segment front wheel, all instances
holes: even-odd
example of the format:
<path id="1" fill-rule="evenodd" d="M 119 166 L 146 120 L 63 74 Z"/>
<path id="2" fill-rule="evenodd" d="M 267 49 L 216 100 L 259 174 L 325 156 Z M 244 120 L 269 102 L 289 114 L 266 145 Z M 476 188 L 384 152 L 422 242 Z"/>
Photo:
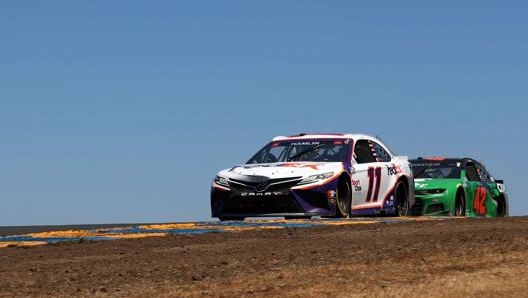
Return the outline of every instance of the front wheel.
<path id="1" fill-rule="evenodd" d="M 395 198 L 396 216 L 404 216 L 409 215 L 410 208 L 409 203 L 409 194 L 407 185 L 404 181 L 400 180 L 396 185 L 395 192 Z"/>
<path id="2" fill-rule="evenodd" d="M 461 190 L 460 189 L 457 193 L 455 201 L 455 209 L 454 216 L 457 217 L 464 217 L 465 215 L 465 196 L 463 191 Z"/>
<path id="3" fill-rule="evenodd" d="M 335 218 L 345 218 L 349 215 L 351 207 L 351 192 L 350 185 L 343 179 L 341 179 L 338 185 L 336 197 L 336 213 Z"/>

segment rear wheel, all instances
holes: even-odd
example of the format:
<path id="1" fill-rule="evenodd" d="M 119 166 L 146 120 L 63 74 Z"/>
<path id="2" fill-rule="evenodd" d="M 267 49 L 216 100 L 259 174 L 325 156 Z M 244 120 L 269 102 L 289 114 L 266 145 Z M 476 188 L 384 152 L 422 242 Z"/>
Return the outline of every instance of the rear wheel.
<path id="1" fill-rule="evenodd" d="M 458 190 L 455 201 L 455 209 L 454 216 L 457 217 L 465 217 L 465 196 L 463 191 L 462 190 Z"/>
<path id="2" fill-rule="evenodd" d="M 503 196 L 500 196 L 498 200 L 497 201 L 497 217 L 505 217 L 506 215 L 506 204 L 505 200 Z"/>
<path id="3" fill-rule="evenodd" d="M 395 192 L 395 199 L 396 215 L 399 216 L 404 216 L 409 215 L 410 210 L 409 201 L 409 194 L 407 185 L 404 181 L 400 180 L 396 185 Z"/>
<path id="4" fill-rule="evenodd" d="M 336 199 L 336 213 L 335 218 L 345 218 L 349 215 L 351 207 L 351 191 L 349 183 L 344 179 L 340 179 L 337 190 Z"/>

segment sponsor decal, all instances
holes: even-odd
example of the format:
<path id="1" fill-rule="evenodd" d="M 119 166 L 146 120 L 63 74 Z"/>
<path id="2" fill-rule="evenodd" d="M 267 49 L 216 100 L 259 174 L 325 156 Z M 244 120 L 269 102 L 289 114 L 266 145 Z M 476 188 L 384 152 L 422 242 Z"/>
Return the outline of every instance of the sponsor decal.
<path id="1" fill-rule="evenodd" d="M 352 186 L 354 187 L 354 191 L 358 192 L 362 190 L 361 183 L 359 179 L 355 180 L 350 181 L 352 182 Z"/>
<path id="2" fill-rule="evenodd" d="M 299 163 L 284 163 L 286 164 L 281 164 L 280 166 L 284 167 L 288 167 L 305 168 L 312 168 L 314 170 L 318 170 L 318 169 L 317 165 L 311 165 Z"/>
<path id="3" fill-rule="evenodd" d="M 403 172 L 401 168 L 402 167 L 400 167 L 396 165 L 387 165 L 387 173 L 389 176 L 394 175 L 395 175 L 399 174 Z"/>
<path id="4" fill-rule="evenodd" d="M 329 200 L 334 199 L 336 198 L 337 194 L 338 193 L 334 190 L 327 190 L 326 195 Z"/>
<path id="5" fill-rule="evenodd" d="M 292 142 L 291 145 L 295 146 L 299 145 L 303 146 L 304 145 L 318 145 L 322 142 L 318 141 L 302 141 L 298 142 Z"/>

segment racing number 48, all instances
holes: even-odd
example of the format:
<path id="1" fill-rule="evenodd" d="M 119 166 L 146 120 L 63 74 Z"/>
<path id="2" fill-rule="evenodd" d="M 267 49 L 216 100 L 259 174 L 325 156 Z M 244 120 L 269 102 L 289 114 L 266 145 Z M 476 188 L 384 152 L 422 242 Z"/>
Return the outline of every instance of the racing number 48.
<path id="1" fill-rule="evenodd" d="M 368 190 L 366 198 L 366 202 L 375 202 L 378 200 L 378 196 L 380 187 L 381 177 L 381 167 L 369 167 L 368 170 L 368 175 L 369 181 Z M 375 187 L 374 192 L 373 194 L 373 187 Z"/>

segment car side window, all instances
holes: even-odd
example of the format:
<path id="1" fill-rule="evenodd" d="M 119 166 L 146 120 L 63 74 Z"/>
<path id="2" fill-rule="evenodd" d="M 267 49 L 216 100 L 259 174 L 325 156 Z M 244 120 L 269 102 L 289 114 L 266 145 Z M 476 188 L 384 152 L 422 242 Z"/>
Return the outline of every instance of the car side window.
<path id="1" fill-rule="evenodd" d="M 470 162 L 468 162 L 465 167 L 464 169 L 466 173 L 467 179 L 470 181 L 481 181 L 481 180 L 476 167 L 474 163 Z"/>
<path id="2" fill-rule="evenodd" d="M 389 153 L 379 144 L 375 142 L 370 142 L 373 144 L 373 148 L 375 153 L 378 158 L 378 161 L 383 162 L 389 162 L 391 161 L 391 157 Z"/>
<path id="3" fill-rule="evenodd" d="M 479 175 L 481 181 L 488 183 L 493 182 L 493 180 L 491 176 L 484 167 L 480 164 L 476 164 L 477 172 Z"/>
<path id="4" fill-rule="evenodd" d="M 375 156 L 372 144 L 367 140 L 358 140 L 355 145 L 354 152 L 354 159 L 355 157 L 357 163 L 359 164 L 364 163 L 376 162 L 377 160 L 376 156 Z"/>

